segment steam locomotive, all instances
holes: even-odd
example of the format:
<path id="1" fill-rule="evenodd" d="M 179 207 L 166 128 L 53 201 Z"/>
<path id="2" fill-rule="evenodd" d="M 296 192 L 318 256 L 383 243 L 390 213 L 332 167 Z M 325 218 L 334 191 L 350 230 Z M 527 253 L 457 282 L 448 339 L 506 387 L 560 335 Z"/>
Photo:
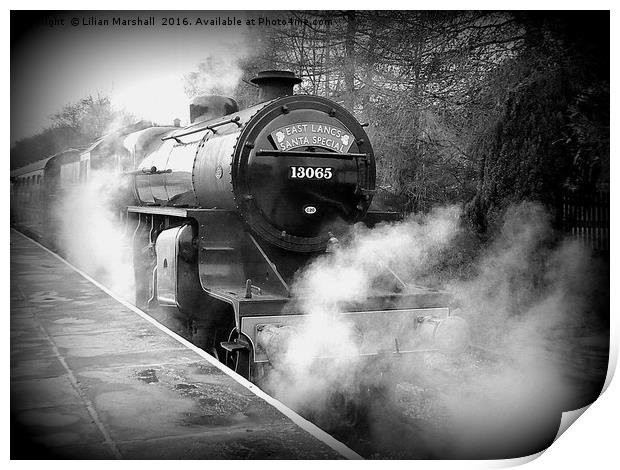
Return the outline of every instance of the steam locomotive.
<path id="1" fill-rule="evenodd" d="M 259 89 L 258 104 L 241 111 L 233 99 L 219 96 L 198 97 L 190 106 L 191 123 L 188 127 L 139 125 L 103 137 L 85 149 L 70 149 L 10 173 L 14 221 L 45 234 L 54 234 L 54 222 L 47 207 L 60 199 L 68 186 L 86 180 L 91 172 L 106 167 L 119 169 L 131 180 L 132 192 L 122 203 L 123 220 L 131 228 L 137 305 L 145 310 L 156 305 L 176 308 L 186 320 L 192 341 L 222 360 L 242 376 L 257 382 L 274 361 L 278 348 L 307 316 L 292 299 L 291 286 L 296 273 L 316 258 L 338 249 L 338 236 L 354 223 L 364 223 L 371 227 L 381 221 L 394 219 L 394 214 L 370 210 L 375 188 L 375 156 L 364 127 L 344 107 L 324 97 L 293 94 L 293 87 L 302 81 L 289 71 L 263 71 L 251 80 Z M 453 349 L 467 343 L 467 326 L 449 311 L 447 296 L 439 291 L 406 285 L 395 275 L 394 282 L 375 287 L 365 301 L 341 304 L 339 315 L 364 336 L 380 330 L 377 341 L 365 341 L 360 353 L 370 357 L 412 354 L 421 351 Z M 320 291 L 306 294 L 320 296 Z"/>

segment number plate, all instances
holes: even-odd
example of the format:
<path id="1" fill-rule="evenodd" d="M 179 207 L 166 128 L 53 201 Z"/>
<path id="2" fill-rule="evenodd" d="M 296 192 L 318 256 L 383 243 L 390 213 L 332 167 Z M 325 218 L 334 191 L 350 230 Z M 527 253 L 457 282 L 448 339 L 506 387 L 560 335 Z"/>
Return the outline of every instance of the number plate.
<path id="1" fill-rule="evenodd" d="M 296 166 L 290 166 L 289 169 L 289 179 L 299 179 L 322 180 L 331 180 L 334 174 L 332 167 L 318 167 Z"/>

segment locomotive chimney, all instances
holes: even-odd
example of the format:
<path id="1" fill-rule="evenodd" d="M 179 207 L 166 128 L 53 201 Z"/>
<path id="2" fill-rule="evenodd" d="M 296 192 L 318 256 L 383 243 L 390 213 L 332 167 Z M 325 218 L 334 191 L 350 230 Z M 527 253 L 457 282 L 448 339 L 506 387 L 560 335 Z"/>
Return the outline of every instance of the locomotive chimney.
<path id="1" fill-rule="evenodd" d="M 175 127 L 180 127 L 180 124 L 181 120 L 179 118 L 175 118 L 173 121 L 174 128 Z"/>
<path id="2" fill-rule="evenodd" d="M 294 73 L 289 71 L 271 70 L 259 72 L 256 77 L 250 80 L 250 82 L 256 84 L 259 89 L 259 102 L 263 102 L 272 100 L 281 97 L 293 95 L 293 86 L 302 82 L 300 78 L 296 77 Z"/>

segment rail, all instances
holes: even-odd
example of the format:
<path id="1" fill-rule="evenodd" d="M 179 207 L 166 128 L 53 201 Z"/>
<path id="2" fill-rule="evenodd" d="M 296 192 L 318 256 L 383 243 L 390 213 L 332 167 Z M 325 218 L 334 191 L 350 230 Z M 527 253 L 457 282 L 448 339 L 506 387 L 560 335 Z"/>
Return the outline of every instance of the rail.
<path id="1" fill-rule="evenodd" d="M 355 159 L 359 158 L 364 160 L 368 159 L 368 154 L 364 153 L 348 153 L 326 152 L 293 151 L 281 150 L 257 150 L 256 156 L 266 156 L 299 157 L 313 157 L 324 158 L 347 159 Z"/>
<path id="2" fill-rule="evenodd" d="M 173 139 L 180 143 L 179 137 L 182 137 L 200 132 L 205 130 L 209 130 L 213 132 L 217 132 L 215 129 L 224 125 L 233 123 L 237 125 L 237 127 L 241 127 L 240 119 L 239 115 L 235 117 L 227 120 L 222 121 L 212 124 L 199 127 L 195 129 L 184 132 L 174 134 L 166 137 L 162 137 L 161 140 L 164 141 Z"/>

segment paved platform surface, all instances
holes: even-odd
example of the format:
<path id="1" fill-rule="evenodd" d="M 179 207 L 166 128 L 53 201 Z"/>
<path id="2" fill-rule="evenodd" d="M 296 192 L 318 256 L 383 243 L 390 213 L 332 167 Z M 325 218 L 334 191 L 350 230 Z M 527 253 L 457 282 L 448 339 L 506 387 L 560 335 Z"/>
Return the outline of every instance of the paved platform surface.
<path id="1" fill-rule="evenodd" d="M 11 235 L 11 325 L 11 458 L 160 459 L 335 459 L 343 456 L 316 437 L 298 426 L 277 409 L 225 374 L 197 353 L 166 334 L 94 285 L 53 255 L 12 230 Z"/>

